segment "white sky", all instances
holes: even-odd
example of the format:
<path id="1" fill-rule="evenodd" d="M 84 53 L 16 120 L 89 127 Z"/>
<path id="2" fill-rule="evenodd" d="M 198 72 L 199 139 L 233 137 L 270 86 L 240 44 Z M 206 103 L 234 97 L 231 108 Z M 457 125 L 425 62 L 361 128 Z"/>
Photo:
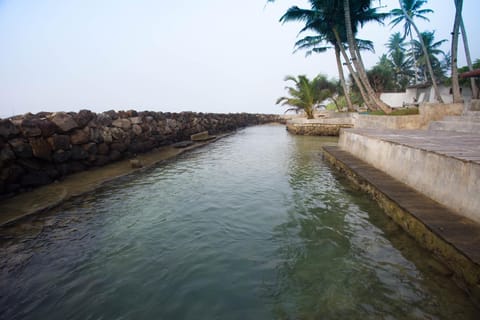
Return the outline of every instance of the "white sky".
<path id="1" fill-rule="evenodd" d="M 276 98 L 285 94 L 283 76 L 305 74 L 312 77 L 320 72 L 335 78 L 337 73 L 333 51 L 305 58 L 303 52 L 292 54 L 298 31 L 303 26 L 294 23 L 282 25 L 277 21 L 289 6 L 308 7 L 306 0 L 277 0 L 274 4 L 261 0 L 205 0 L 201 1 L 116 0 L 0 0 L 0 118 L 28 112 L 51 111 L 77 111 L 84 108 L 96 111 L 133 109 L 178 112 L 176 111 L 282 113 L 285 109 L 275 104 Z M 419 25 L 422 30 L 436 30 L 436 39 L 449 39 L 453 23 L 453 0 L 430 0 L 427 6 L 436 12 L 430 16 L 430 23 Z M 476 40 L 480 31 L 479 13 L 480 4 L 479 0 L 464 0 L 464 19 L 469 37 L 473 60 L 480 57 L 480 43 Z M 367 66 L 373 66 L 381 53 L 385 52 L 385 44 L 391 32 L 390 28 L 371 24 L 361 31 L 358 37 L 374 41 L 377 54 L 363 54 Z M 398 5 L 397 0 L 381 0 L 387 11 Z M 464 65 L 463 51 L 459 52 L 460 65 Z M 450 42 L 443 49 L 449 51 Z"/>

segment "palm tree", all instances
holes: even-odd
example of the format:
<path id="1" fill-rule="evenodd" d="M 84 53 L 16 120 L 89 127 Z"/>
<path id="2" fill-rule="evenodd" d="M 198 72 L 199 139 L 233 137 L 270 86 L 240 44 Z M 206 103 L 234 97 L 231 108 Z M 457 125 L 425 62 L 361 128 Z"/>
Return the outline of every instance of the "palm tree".
<path id="1" fill-rule="evenodd" d="M 430 9 L 420 9 L 427 1 L 425 0 L 399 0 L 400 9 L 394 9 L 390 12 L 393 17 L 395 17 L 391 22 L 393 27 L 397 25 L 401 22 L 404 22 L 404 37 L 410 35 L 412 39 L 412 28 L 416 33 L 424 55 L 425 63 L 431 79 L 437 101 L 443 103 L 436 81 L 430 61 L 420 32 L 413 20 L 415 18 L 430 21 L 423 15 L 434 11 Z"/>
<path id="2" fill-rule="evenodd" d="M 345 26 L 347 40 L 352 62 L 353 63 L 366 90 L 375 105 L 386 113 L 389 113 L 393 110 L 376 96 L 375 92 L 371 86 L 362 61 L 361 56 L 358 52 L 355 40 L 353 27 L 351 26 L 355 23 L 361 23 L 362 20 L 356 19 L 355 14 L 362 14 L 368 10 L 372 10 L 370 7 L 370 1 L 354 1 L 354 15 L 352 18 L 350 2 L 349 0 L 343 0 L 343 6 Z M 381 22 L 381 18 L 377 15 L 375 19 L 370 14 L 370 18 Z"/>
<path id="3" fill-rule="evenodd" d="M 468 39 L 465 28 L 463 20 L 463 16 L 460 22 L 460 26 L 464 48 L 467 64 L 469 71 L 473 71 L 473 66 L 471 57 L 470 52 Z M 474 78 L 472 76 L 470 79 L 470 83 L 472 91 L 472 97 L 478 97 L 478 94 L 479 90 L 476 82 Z"/>
<path id="4" fill-rule="evenodd" d="M 315 1 L 311 0 L 312 10 L 291 7 L 281 19 L 282 22 L 289 21 L 302 21 L 306 22 L 306 27 L 301 31 L 310 29 L 320 33 L 331 43 L 338 48 L 344 59 L 346 64 L 360 91 L 365 102 L 373 109 L 382 106 L 386 112 L 390 111 L 388 106 L 387 106 L 377 98 L 367 79 L 363 66 L 359 52 L 359 48 L 356 44 L 354 38 L 354 47 L 350 49 L 351 45 L 347 46 L 354 54 L 352 60 L 347 56 L 344 44 L 346 41 L 346 29 L 343 22 L 344 16 L 343 11 L 343 7 L 334 1 Z M 372 9 L 355 6 L 353 12 L 352 34 L 356 33 L 358 24 L 362 24 L 371 21 L 376 21 L 380 22 L 387 16 L 376 13 L 376 9 Z M 340 60 L 337 58 L 337 66 L 341 66 Z M 361 3 L 371 2 L 366 0 L 360 0 Z M 351 64 L 353 63 L 357 72 L 356 73 Z M 337 51 L 337 57 L 339 56 Z M 341 77 L 340 71 L 339 76 Z"/>
<path id="5" fill-rule="evenodd" d="M 281 23 L 296 21 L 301 21 L 306 23 L 304 28 L 299 32 L 301 33 L 310 30 L 318 34 L 316 37 L 307 37 L 296 42 L 296 48 L 306 49 L 312 46 L 314 46 L 324 41 L 334 45 L 338 72 L 342 87 L 347 101 L 347 105 L 350 110 L 354 109 L 351 101 L 343 72 L 342 62 L 340 56 L 340 51 L 344 56 L 345 61 L 349 61 L 344 49 L 338 42 L 343 40 L 339 37 L 335 37 L 332 26 L 332 22 L 326 18 L 331 16 L 316 8 L 313 0 L 312 2 L 312 9 L 302 9 L 295 6 L 288 9 L 287 11 L 280 19 Z M 349 63 L 346 63 L 347 67 L 357 83 L 360 81 Z M 367 96 L 361 85 L 360 87 L 362 96 L 365 102 L 368 96 Z M 317 52 L 323 52 L 324 50 L 317 47 L 312 51 Z"/>
<path id="6" fill-rule="evenodd" d="M 460 26 L 462 19 L 462 14 L 463 0 L 454 0 L 455 4 L 456 10 L 453 29 L 452 33 L 451 54 L 451 72 L 452 86 L 453 102 L 458 103 L 462 102 L 462 97 L 460 92 L 460 88 L 458 76 L 458 67 L 457 63 L 458 49 L 458 38 Z"/>
<path id="7" fill-rule="evenodd" d="M 306 114 L 308 119 L 313 119 L 314 117 L 313 113 L 316 107 L 323 101 L 331 97 L 335 94 L 336 84 L 330 81 L 323 75 L 319 75 L 310 81 L 306 75 L 300 75 L 296 77 L 290 76 L 286 76 L 284 80 L 287 81 L 291 81 L 294 83 L 294 87 L 287 86 L 286 89 L 289 95 L 289 97 L 284 96 L 277 99 L 276 104 L 292 106 L 284 112 L 293 111 L 299 112 L 303 110 Z"/>
<path id="8" fill-rule="evenodd" d="M 367 71 L 367 75 L 374 88 L 376 89 L 376 92 L 391 91 L 396 89 L 395 71 L 392 63 L 385 54 L 381 56 L 379 61 L 374 67 Z"/>
<path id="9" fill-rule="evenodd" d="M 432 73 L 435 78 L 444 77 L 445 73 L 445 66 L 442 62 L 443 58 L 447 55 L 441 49 L 442 44 L 447 41 L 445 39 L 437 41 L 435 39 L 435 31 L 425 31 L 420 34 L 421 41 L 414 40 L 413 45 L 414 56 L 415 55 L 418 62 L 418 66 L 421 72 L 424 81 L 428 81 L 428 75 L 431 75 L 428 71 L 428 62 L 430 62 L 430 66 Z M 433 82 L 432 78 L 429 79 Z"/>
<path id="10" fill-rule="evenodd" d="M 412 25 L 405 19 L 404 10 L 395 8 L 390 13 L 393 18 L 390 24 L 392 28 L 403 22 L 403 41 L 408 36 L 410 40 L 412 58 L 414 62 L 415 70 L 415 84 L 419 83 L 418 82 L 418 74 L 416 69 L 418 68 L 416 59 L 413 53 L 413 38 Z M 429 9 L 419 9 L 428 1 L 403 1 L 407 12 L 412 18 L 420 19 L 426 21 L 430 21 L 425 15 L 429 13 L 433 13 L 433 10 Z"/>
<path id="11" fill-rule="evenodd" d="M 395 76 L 396 90 L 404 91 L 409 82 L 409 78 L 411 78 L 414 74 L 412 71 L 412 59 L 408 59 L 405 53 L 405 46 L 404 39 L 400 33 L 396 32 L 391 35 L 387 44 L 388 54 Z"/>
<path id="12" fill-rule="evenodd" d="M 321 35 L 314 36 L 307 36 L 302 39 L 298 40 L 295 44 L 295 52 L 299 50 L 306 50 L 306 57 L 314 53 L 321 53 L 326 51 L 332 47 L 330 46 L 325 46 L 325 43 L 329 41 L 323 36 Z M 353 105 L 350 98 L 348 89 L 346 83 L 341 60 L 340 55 L 340 50 L 338 45 L 334 41 L 333 45 L 335 50 L 335 55 L 337 64 L 337 68 L 341 86 L 344 94 L 347 105 L 349 111 L 354 111 Z"/>

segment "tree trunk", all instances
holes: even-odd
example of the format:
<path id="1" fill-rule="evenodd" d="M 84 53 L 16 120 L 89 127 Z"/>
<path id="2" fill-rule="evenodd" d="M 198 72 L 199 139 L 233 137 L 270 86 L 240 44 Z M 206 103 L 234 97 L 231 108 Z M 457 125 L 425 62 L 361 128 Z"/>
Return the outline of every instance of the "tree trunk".
<path id="1" fill-rule="evenodd" d="M 335 54 L 337 65 L 340 80 L 344 94 L 347 103 L 347 107 L 349 111 L 355 111 L 352 104 L 349 93 L 346 83 L 343 70 L 341 58 L 340 54 L 340 50 L 339 46 L 335 43 Z M 338 105 L 337 108 L 338 110 Z"/>
<path id="2" fill-rule="evenodd" d="M 464 48 L 466 59 L 469 71 L 472 71 L 473 69 L 468 40 L 463 20 L 461 17 L 460 26 Z M 472 76 L 470 79 L 471 84 L 472 96 L 473 99 L 478 98 L 479 89 L 476 84 L 475 80 Z"/>
<path id="3" fill-rule="evenodd" d="M 410 38 L 411 50 L 414 63 L 414 70 L 415 84 L 418 84 L 418 63 L 415 54 L 414 50 L 413 35 L 411 31 L 410 33 Z"/>
<path id="4" fill-rule="evenodd" d="M 411 25 L 414 29 L 417 35 L 422 48 L 423 53 L 425 57 L 426 62 L 428 71 L 432 81 L 432 85 L 434 89 L 435 97 L 439 103 L 444 103 L 437 85 L 435 76 L 432 68 L 430 59 L 423 40 L 421 33 L 411 18 L 402 4 L 402 0 L 399 0 L 400 7 L 402 10 L 404 14 L 405 18 Z"/>
<path id="5" fill-rule="evenodd" d="M 374 108 L 369 98 L 364 89 L 363 85 L 357 75 L 350 62 L 349 63 L 350 60 L 342 43 L 339 35 L 337 30 L 333 27 L 332 32 L 333 32 L 341 53 L 346 63 L 347 67 L 355 82 L 366 105 L 370 108 Z"/>
<path id="6" fill-rule="evenodd" d="M 454 0 L 456 8 L 453 30 L 452 34 L 451 57 L 451 75 L 452 85 L 453 103 L 458 103 L 462 102 L 462 96 L 460 92 L 460 88 L 458 76 L 458 67 L 457 63 L 458 49 L 458 43 L 460 24 L 462 13 L 463 0 Z"/>
<path id="7" fill-rule="evenodd" d="M 357 49 L 356 42 L 354 38 L 352 29 L 350 9 L 349 0 L 343 0 L 344 11 L 345 17 L 345 26 L 349 50 L 351 55 L 352 61 L 358 73 L 359 78 L 364 85 L 368 95 L 376 109 L 379 108 L 385 112 L 386 114 L 391 113 L 392 109 L 379 99 L 371 86 L 362 63 L 361 56 L 356 53 Z"/>

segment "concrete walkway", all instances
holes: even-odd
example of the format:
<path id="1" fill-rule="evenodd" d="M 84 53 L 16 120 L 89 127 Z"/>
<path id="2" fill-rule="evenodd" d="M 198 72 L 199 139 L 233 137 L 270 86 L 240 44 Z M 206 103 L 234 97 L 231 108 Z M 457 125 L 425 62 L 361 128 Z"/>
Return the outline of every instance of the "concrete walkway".
<path id="1" fill-rule="evenodd" d="M 480 134 L 451 131 L 408 130 L 370 129 L 347 129 L 342 132 L 339 141 L 339 147 L 343 150 L 364 161 L 375 168 L 387 173 L 394 178 L 441 204 L 457 214 L 470 219 L 480 224 Z"/>
<path id="2" fill-rule="evenodd" d="M 447 131 L 413 130 L 363 129 L 353 129 L 355 133 L 373 138 L 423 150 L 465 161 L 474 162 L 480 164 L 480 134 L 474 134 L 465 132 Z"/>

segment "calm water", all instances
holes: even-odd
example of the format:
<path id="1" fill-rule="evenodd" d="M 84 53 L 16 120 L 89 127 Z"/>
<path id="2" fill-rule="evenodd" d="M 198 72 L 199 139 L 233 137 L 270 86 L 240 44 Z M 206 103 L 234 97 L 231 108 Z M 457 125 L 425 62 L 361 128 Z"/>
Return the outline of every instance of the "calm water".
<path id="1" fill-rule="evenodd" d="M 206 147 L 184 155 L 175 161 L 126 178 L 92 194 L 67 203 L 55 211 L 30 220 L 16 227 L 0 231 L 0 319 L 438 319 L 473 319 L 479 313 L 429 254 L 421 249 L 386 217 L 375 203 L 354 188 L 322 160 L 319 147 L 328 140 L 320 138 L 291 136 L 280 126 L 261 126 L 246 129 Z"/>

